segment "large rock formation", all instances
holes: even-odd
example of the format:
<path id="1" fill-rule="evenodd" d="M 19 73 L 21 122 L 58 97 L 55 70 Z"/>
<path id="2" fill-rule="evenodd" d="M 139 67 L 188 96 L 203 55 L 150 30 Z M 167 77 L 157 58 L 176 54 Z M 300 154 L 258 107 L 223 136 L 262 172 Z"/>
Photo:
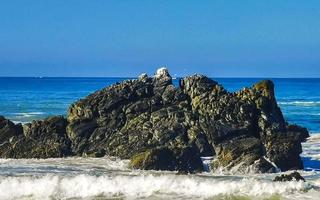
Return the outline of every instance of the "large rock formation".
<path id="1" fill-rule="evenodd" d="M 301 144 L 309 135 L 307 129 L 294 125 L 287 125 L 276 101 L 274 93 L 274 84 L 270 81 L 263 81 L 253 86 L 234 93 L 229 92 L 216 82 L 202 75 L 195 75 L 181 79 L 178 87 L 174 86 L 167 70 L 162 67 L 152 78 L 144 74 L 135 80 L 130 80 L 118 83 L 96 92 L 70 106 L 66 122 L 60 117 L 25 125 L 23 132 L 20 125 L 15 125 L 3 118 L 0 127 L 0 157 L 56 157 L 72 155 L 98 157 L 108 155 L 131 160 L 131 167 L 142 169 L 173 170 L 192 172 L 202 170 L 201 156 L 216 156 L 211 167 L 246 172 L 248 168 L 261 172 L 271 172 L 275 170 L 275 165 L 282 170 L 297 169 L 303 168 L 303 164 L 299 156 L 302 150 Z M 23 149 L 18 145 L 23 143 L 29 144 Z M 20 137 L 21 142 L 13 143 L 16 139 Z"/>

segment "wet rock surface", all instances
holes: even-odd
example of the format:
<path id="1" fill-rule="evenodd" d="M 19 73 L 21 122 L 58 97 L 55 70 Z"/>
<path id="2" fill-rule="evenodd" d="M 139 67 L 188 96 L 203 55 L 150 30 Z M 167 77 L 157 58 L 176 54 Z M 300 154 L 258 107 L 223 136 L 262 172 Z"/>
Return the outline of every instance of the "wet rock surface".
<path id="1" fill-rule="evenodd" d="M 285 174 L 275 177 L 276 178 L 272 181 L 279 182 L 294 181 L 301 181 L 305 182 L 305 179 L 299 174 L 301 173 L 295 172 L 294 172 L 290 174 Z"/>
<path id="2" fill-rule="evenodd" d="M 212 168 L 236 169 L 245 172 L 248 167 L 254 167 L 256 172 L 268 172 L 275 171 L 275 165 L 282 170 L 299 169 L 304 168 L 300 156 L 302 150 L 301 144 L 309 135 L 305 128 L 294 125 L 290 125 L 285 121 L 281 111 L 277 104 L 274 93 L 274 85 L 271 80 L 262 81 L 250 87 L 234 93 L 229 92 L 216 82 L 202 75 L 194 75 L 181 79 L 178 87 L 173 85 L 171 76 L 165 68 L 160 68 L 152 78 L 143 73 L 137 80 L 129 80 L 115 84 L 94 93 L 76 102 L 70 106 L 67 116 L 67 120 L 61 117 L 55 117 L 22 126 L 14 124 L 4 118 L 0 118 L 0 157 L 7 157 L 22 158 L 37 157 L 41 158 L 71 156 L 69 155 L 99 157 L 107 155 L 131 160 L 131 167 L 140 169 L 173 170 L 192 172 L 202 170 L 201 156 L 212 156 L 216 158 L 212 163 Z"/>

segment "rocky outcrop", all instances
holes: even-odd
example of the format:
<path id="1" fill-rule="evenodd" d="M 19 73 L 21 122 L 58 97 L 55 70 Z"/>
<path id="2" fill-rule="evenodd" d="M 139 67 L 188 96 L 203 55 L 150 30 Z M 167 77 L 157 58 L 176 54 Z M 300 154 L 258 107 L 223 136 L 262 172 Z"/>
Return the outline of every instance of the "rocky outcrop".
<path id="1" fill-rule="evenodd" d="M 214 156 L 215 158 L 211 165 L 213 169 L 222 168 L 228 170 L 234 169 L 245 173 L 249 168 L 257 172 L 274 172 L 277 165 L 281 170 L 302 169 L 303 165 L 300 158 L 301 144 L 308 136 L 308 131 L 302 127 L 287 124 L 275 99 L 273 81 L 263 81 L 253 86 L 234 93 L 229 92 L 216 82 L 202 75 L 193 75 L 180 80 L 179 86 L 173 85 L 171 76 L 166 69 L 162 67 L 152 78 L 144 74 L 135 80 L 129 80 L 115 84 L 94 93 L 70 106 L 67 116 L 67 122 L 62 118 L 56 121 L 48 119 L 41 122 L 34 122 L 24 127 L 24 134 L 21 133 L 21 126 L 12 124 L 7 126 L 13 129 L 8 133 L 0 129 L 0 142 L 9 141 L 11 136 L 18 134 L 22 139 L 32 138 L 29 147 L 39 142 L 37 153 L 30 153 L 30 148 L 26 150 L 28 157 L 57 157 L 70 155 L 99 157 L 107 155 L 119 157 L 123 159 L 131 159 L 132 168 L 163 170 L 175 170 L 187 172 L 193 172 L 202 170 L 201 156 Z M 10 155 L 0 151 L 1 157 L 25 157 L 19 150 L 12 150 Z M 43 143 L 49 145 L 49 154 L 40 154 L 40 148 Z M 36 136 L 39 133 L 42 137 Z"/>
<path id="2" fill-rule="evenodd" d="M 66 136 L 66 120 L 62 117 L 57 116 L 48 118 L 42 121 L 34 121 L 31 123 L 25 124 L 22 128 L 21 124 L 14 125 L 12 122 L 3 118 L 0 118 L 0 139 L 1 143 L 0 148 L 0 156 L 3 158 L 47 158 L 62 157 L 71 155 L 70 148 L 70 140 Z"/>

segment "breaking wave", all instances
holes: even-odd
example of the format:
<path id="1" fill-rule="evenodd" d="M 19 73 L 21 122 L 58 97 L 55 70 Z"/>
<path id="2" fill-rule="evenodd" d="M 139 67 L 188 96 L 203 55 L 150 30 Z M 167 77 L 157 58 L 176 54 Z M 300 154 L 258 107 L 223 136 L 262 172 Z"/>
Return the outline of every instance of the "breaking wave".
<path id="1" fill-rule="evenodd" d="M 279 100 L 278 105 L 284 105 L 299 106 L 320 106 L 320 101 L 292 101 L 284 102 L 280 101 Z"/>
<path id="2" fill-rule="evenodd" d="M 110 197 L 131 198 L 168 197 L 172 195 L 176 197 L 185 198 L 199 199 L 223 196 L 236 196 L 255 197 L 254 199 L 270 197 L 274 195 L 282 195 L 286 196 L 295 193 L 305 193 L 313 188 L 312 184 L 301 182 L 293 182 L 281 183 L 250 178 L 237 178 L 227 179 L 219 177 L 215 178 L 211 178 L 198 176 L 156 175 L 144 175 L 132 176 L 128 175 L 106 176 L 92 176 L 83 174 L 72 177 L 65 177 L 53 175 L 48 175 L 40 177 L 2 177 L 0 181 L 0 199 L 5 199 L 9 200 L 30 197 L 33 199 L 61 199 L 76 198 L 83 199 L 95 197 Z"/>
<path id="3" fill-rule="evenodd" d="M 177 175 L 176 172 L 132 170 L 128 168 L 128 160 L 121 160 L 114 158 L 68 158 L 46 159 L 0 159 L 0 200 L 27 199 L 37 200 L 54 199 L 91 200 L 100 199 L 182 199 L 226 199 L 230 200 L 235 199 L 264 199 L 268 198 L 277 199 L 305 199 L 309 197 L 316 200 L 320 193 L 319 172 L 311 171 L 301 171 L 302 175 L 307 179 L 307 182 L 291 182 L 281 183 L 272 181 L 277 174 L 226 175 L 220 174 L 205 173 L 192 175 Z"/>
<path id="4" fill-rule="evenodd" d="M 43 115 L 46 113 L 42 112 L 22 112 L 18 113 L 14 113 L 14 114 L 17 118 L 20 117 L 31 117 L 39 115 Z"/>
<path id="5" fill-rule="evenodd" d="M 314 160 L 319 160 L 320 162 L 320 133 L 314 133 L 316 134 L 311 134 L 311 135 L 305 143 L 302 143 L 303 149 L 303 151 L 302 156 L 307 157 L 308 157 Z"/>

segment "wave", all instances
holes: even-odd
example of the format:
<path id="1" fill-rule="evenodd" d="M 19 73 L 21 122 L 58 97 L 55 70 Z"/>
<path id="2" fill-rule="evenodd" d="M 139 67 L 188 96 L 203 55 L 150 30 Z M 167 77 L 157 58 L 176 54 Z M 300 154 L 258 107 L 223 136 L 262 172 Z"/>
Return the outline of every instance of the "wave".
<path id="1" fill-rule="evenodd" d="M 120 160 L 116 158 L 65 158 L 43 159 L 0 159 L 0 200 L 27 199 L 86 199 L 90 200 L 97 199 L 222 199 L 263 199 L 277 197 L 274 199 L 304 199 L 307 195 L 311 199 L 316 199 L 320 194 L 320 190 L 319 173 L 314 171 L 299 171 L 307 180 L 307 182 L 292 182 L 280 183 L 271 181 L 277 174 L 226 175 L 222 174 L 203 173 L 194 175 L 177 175 L 176 172 L 132 170 L 128 168 L 128 160 Z"/>
<path id="2" fill-rule="evenodd" d="M 68 175 L 71 171 L 79 173 L 86 173 L 89 171 L 98 172 L 104 173 L 108 171 L 126 171 L 128 170 L 127 165 L 128 167 L 129 160 L 122 160 L 118 158 L 114 157 L 93 158 L 75 157 L 70 157 L 66 158 L 59 158 L 37 159 L 6 159 L 0 158 L 0 176 L 5 176 L 10 175 L 14 172 L 15 175 L 22 175 L 27 172 L 35 175 L 45 173 L 58 173 L 64 175 Z"/>
<path id="3" fill-rule="evenodd" d="M 26 124 L 28 122 L 20 121 L 13 120 L 11 121 L 15 124 Z"/>
<path id="4" fill-rule="evenodd" d="M 32 117 L 38 115 L 43 115 L 46 113 L 44 112 L 21 112 L 19 113 L 12 113 L 15 115 L 21 117 Z"/>
<path id="5" fill-rule="evenodd" d="M 314 116 L 320 116 L 320 113 L 314 113 L 301 111 L 299 112 L 289 112 L 286 114 L 291 115 L 299 115 Z"/>
<path id="6" fill-rule="evenodd" d="M 320 106 L 320 101 L 290 101 L 286 102 L 280 101 L 279 100 L 278 105 L 286 105 L 301 106 Z"/>
<path id="7" fill-rule="evenodd" d="M 298 193 L 305 192 L 313 188 L 312 184 L 301 182 L 289 182 L 285 183 L 273 182 L 270 180 L 260 180 L 252 178 L 243 178 L 239 180 L 234 178 L 228 179 L 213 178 L 209 179 L 205 177 L 196 176 L 174 175 L 146 175 L 132 176 L 128 175 L 108 176 L 92 176 L 83 174 L 71 177 L 65 177 L 54 175 L 48 175 L 40 177 L 1 177 L 0 182 L 0 199 L 4 199 L 8 200 L 28 197 L 34 199 L 58 199 L 81 198 L 104 197 L 137 198 L 164 197 L 176 196 L 195 199 L 200 199 L 223 196 L 237 196 L 258 197 L 266 198 L 275 195 L 289 195 L 293 193 Z"/>
<path id="8" fill-rule="evenodd" d="M 302 143 L 303 151 L 302 156 L 310 158 L 314 160 L 319 160 L 320 162 L 320 133 L 313 133 L 315 134 L 311 134 L 307 141 L 304 143 Z M 320 167 L 319 165 L 318 167 Z"/>

